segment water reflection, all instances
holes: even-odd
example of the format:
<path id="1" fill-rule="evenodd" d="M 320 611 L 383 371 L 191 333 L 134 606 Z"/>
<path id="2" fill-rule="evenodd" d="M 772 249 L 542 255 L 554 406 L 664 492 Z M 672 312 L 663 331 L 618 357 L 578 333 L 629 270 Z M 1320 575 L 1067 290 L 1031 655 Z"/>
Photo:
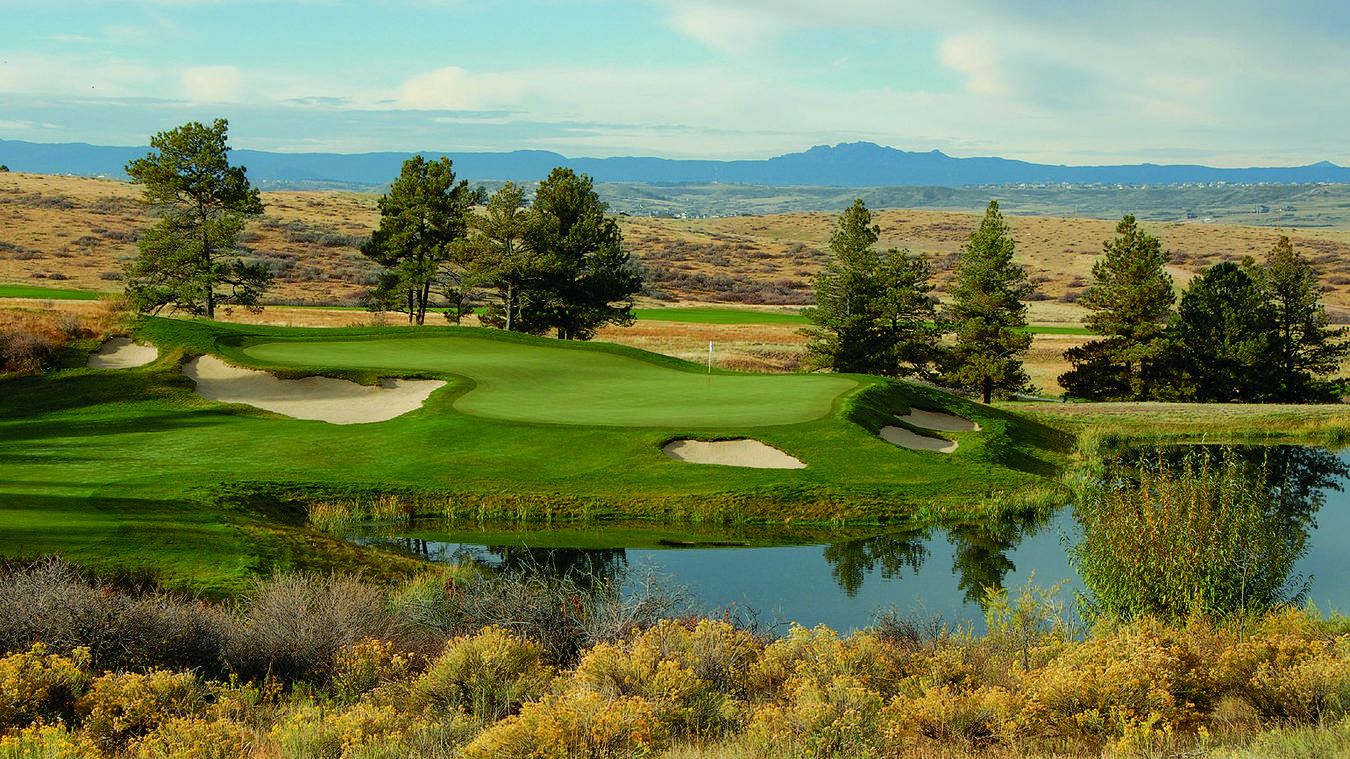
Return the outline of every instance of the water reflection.
<path id="1" fill-rule="evenodd" d="M 824 558 L 830 564 L 832 574 L 839 587 L 850 597 L 856 597 L 866 577 L 880 569 L 880 578 L 887 580 L 900 579 L 907 569 L 911 575 L 917 574 L 930 554 L 926 544 L 931 539 L 931 529 L 916 529 L 909 532 L 885 535 L 830 544 L 824 547 Z"/>
<path id="2" fill-rule="evenodd" d="M 1315 515 L 1325 505 L 1328 492 L 1342 492 L 1344 480 L 1350 476 L 1350 465 L 1339 455 L 1327 449 L 1295 445 L 1247 446 L 1201 445 L 1132 450 L 1117 457 L 1120 462 L 1134 466 L 1179 468 L 1188 457 L 1204 457 L 1212 467 L 1220 465 L 1226 460 L 1234 460 L 1241 465 L 1247 477 L 1254 483 L 1263 483 L 1284 528 L 1305 532 L 1316 527 Z"/>
<path id="3" fill-rule="evenodd" d="M 1071 561 L 1088 589 L 1089 610 L 1115 615 L 1149 614 L 1178 619 L 1195 612 L 1223 615 L 1258 610 L 1285 603 L 1302 603 L 1312 582 L 1294 575 L 1294 568 L 1306 552 L 1310 532 L 1328 490 L 1340 488 L 1339 480 L 1347 471 L 1344 461 L 1328 452 L 1288 447 L 1249 448 L 1193 446 L 1131 453 L 1108 460 L 1101 480 L 1086 489 L 1074 513 L 1082 529 L 1082 539 L 1070 548 Z"/>
<path id="4" fill-rule="evenodd" d="M 1071 509 L 1051 514 L 1021 513 L 991 524 L 970 522 L 845 535 L 825 530 L 746 529 L 690 535 L 679 529 L 658 533 L 629 526 L 576 528 L 569 531 L 481 532 L 482 526 L 448 533 L 445 525 L 419 525 L 395 538 L 367 532 L 360 541 L 381 543 L 433 561 L 474 562 L 489 572 L 539 572 L 564 576 L 579 584 L 613 580 L 618 574 L 651 566 L 689 588 L 714 610 L 733 604 L 759 609 L 767 620 L 830 625 L 843 630 L 869 625 L 872 614 L 884 607 L 940 615 L 949 620 L 979 620 L 986 587 L 1020 586 L 1034 570 L 1036 583 L 1047 588 L 1067 578 L 1066 595 L 1083 588 L 1065 557 L 1064 544 L 1082 538 Z M 1246 472 L 1263 472 L 1282 536 L 1304 542 L 1317 526 L 1319 515 L 1350 475 L 1350 460 L 1316 447 L 1281 446 L 1235 450 L 1234 455 Z M 1323 517 L 1322 547 L 1296 570 L 1319 576 L 1313 599 L 1326 608 L 1342 605 L 1339 579 L 1346 574 L 1341 558 L 1346 547 L 1339 525 L 1350 527 L 1350 506 L 1338 501 Z M 1133 466 L 1154 466 L 1190 455 L 1219 456 L 1218 448 L 1193 447 L 1122 455 Z"/>

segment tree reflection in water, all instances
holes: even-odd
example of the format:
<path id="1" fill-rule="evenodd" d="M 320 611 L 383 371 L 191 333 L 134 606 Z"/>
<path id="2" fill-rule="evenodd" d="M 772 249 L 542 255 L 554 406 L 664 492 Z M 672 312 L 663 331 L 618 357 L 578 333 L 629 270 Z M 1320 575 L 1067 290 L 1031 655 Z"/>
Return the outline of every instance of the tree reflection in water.
<path id="1" fill-rule="evenodd" d="M 1048 514 L 1030 511 L 1007 516 L 989 524 L 967 523 L 949 525 L 945 528 L 953 548 L 953 570 L 966 601 L 984 603 L 986 587 L 1002 588 L 1005 575 L 1016 568 L 1007 554 L 1025 539 L 1035 534 L 1048 523 Z M 913 528 L 907 531 L 835 543 L 825 547 L 824 557 L 832 566 L 832 574 L 842 590 L 851 597 L 856 596 L 868 574 L 877 572 L 882 579 L 891 580 L 901 578 L 906 571 L 915 576 L 931 553 L 928 546 L 935 528 Z"/>
<path id="2" fill-rule="evenodd" d="M 1222 446 L 1188 446 L 1131 452 L 1106 460 L 1103 479 L 1085 492 L 1075 511 L 1084 536 L 1070 551 L 1070 559 L 1086 584 L 1090 610 L 1115 615 L 1153 614 L 1178 618 L 1197 611 L 1206 614 L 1240 614 L 1286 603 L 1299 603 L 1311 585 L 1292 576 L 1295 564 L 1306 552 L 1309 535 L 1328 490 L 1339 490 L 1350 468 L 1330 451 L 1299 446 L 1242 447 Z"/>

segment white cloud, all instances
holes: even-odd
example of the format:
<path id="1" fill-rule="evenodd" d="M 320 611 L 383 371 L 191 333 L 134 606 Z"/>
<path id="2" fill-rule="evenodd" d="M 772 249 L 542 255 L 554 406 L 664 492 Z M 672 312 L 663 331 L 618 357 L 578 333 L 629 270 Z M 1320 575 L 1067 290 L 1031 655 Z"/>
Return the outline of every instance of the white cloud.
<path id="1" fill-rule="evenodd" d="M 732 4 L 682 3 L 670 9 L 670 24 L 676 30 L 702 44 L 729 55 L 736 55 L 755 51 L 790 26 L 783 14 L 760 8 L 736 7 Z"/>
<path id="2" fill-rule="evenodd" d="M 967 90 L 973 93 L 984 95 L 1008 95 L 1008 89 L 1002 78 L 1003 68 L 987 38 L 973 34 L 963 34 L 949 37 L 942 42 L 938 51 L 941 62 L 945 65 L 967 75 Z"/>
<path id="3" fill-rule="evenodd" d="M 497 73 L 477 74 L 456 66 L 450 66 L 416 75 L 404 82 L 398 89 L 393 99 L 395 107 L 419 110 L 481 110 L 499 107 L 502 102 L 509 102 L 519 97 L 524 88 L 522 82 L 514 75 Z"/>
<path id="4" fill-rule="evenodd" d="M 207 103 L 219 103 L 240 102 L 247 91 L 248 78 L 239 68 L 232 66 L 201 66 L 188 68 L 180 72 L 183 96 L 188 102 Z"/>

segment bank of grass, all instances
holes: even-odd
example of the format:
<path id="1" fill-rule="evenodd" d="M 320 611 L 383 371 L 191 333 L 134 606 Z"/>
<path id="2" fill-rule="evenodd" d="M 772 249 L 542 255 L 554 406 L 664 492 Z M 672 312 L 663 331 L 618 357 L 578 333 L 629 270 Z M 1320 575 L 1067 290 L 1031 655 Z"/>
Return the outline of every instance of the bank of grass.
<path id="1" fill-rule="evenodd" d="M 1338 450 L 1350 444 L 1350 406 L 1343 404 L 1304 405 L 1266 404 L 1142 403 L 1036 403 L 1017 402 L 999 404 L 1001 408 L 1075 435 L 1080 454 L 1089 458 L 1117 449 L 1124 444 L 1146 445 L 1196 443 L 1257 444 L 1284 443 L 1318 445 Z"/>
<path id="2" fill-rule="evenodd" d="M 58 551 L 85 565 L 153 567 L 190 589 L 219 595 L 239 591 L 256 574 L 328 566 L 394 577 L 411 566 L 354 547 L 313 528 L 307 510 L 324 505 L 339 523 L 344 509 L 358 516 L 371 506 L 468 522 L 580 525 L 622 520 L 712 528 L 764 524 L 880 526 L 978 517 L 1025 506 L 1027 492 L 1052 492 L 1071 440 L 1049 427 L 923 387 L 859 376 L 751 375 L 713 369 L 710 388 L 705 367 L 616 345 L 567 343 L 482 329 L 373 327 L 311 330 L 148 318 L 137 335 L 160 346 L 160 359 L 145 367 L 114 371 L 72 368 L 45 375 L 6 378 L 0 398 L 0 522 L 0 556 L 32 555 Z M 449 382 L 416 411 L 386 422 L 343 426 L 291 419 L 251 407 L 210 402 L 197 397 L 179 367 L 190 355 L 210 353 L 295 376 L 322 372 L 370 383 L 382 376 L 428 376 Z M 666 458 L 660 447 L 681 437 L 759 439 L 808 463 L 803 470 L 763 470 L 689 464 Z M 982 424 L 983 432 L 954 434 L 962 447 L 952 456 L 897 448 L 874 434 L 912 406 L 964 415 Z"/>

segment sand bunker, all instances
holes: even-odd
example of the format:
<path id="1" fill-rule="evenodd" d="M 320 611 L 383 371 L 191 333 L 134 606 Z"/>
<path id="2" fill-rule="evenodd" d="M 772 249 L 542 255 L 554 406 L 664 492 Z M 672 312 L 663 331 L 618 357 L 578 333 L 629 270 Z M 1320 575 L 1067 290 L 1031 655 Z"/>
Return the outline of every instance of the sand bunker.
<path id="1" fill-rule="evenodd" d="M 960 432 L 967 431 L 980 431 L 981 427 L 976 423 L 965 418 L 945 413 L 928 411 L 912 407 L 910 413 L 903 416 L 897 415 L 897 418 L 921 428 L 942 431 Z"/>
<path id="2" fill-rule="evenodd" d="M 87 364 L 88 368 L 103 369 L 122 369 L 142 366 L 153 362 L 158 356 L 158 350 L 155 346 L 138 344 L 125 337 L 116 337 L 107 341 L 98 352 L 90 355 Z"/>
<path id="3" fill-rule="evenodd" d="M 884 439 L 896 445 L 912 449 L 934 451 L 942 453 L 953 453 L 959 445 L 956 441 L 952 441 L 920 435 L 906 428 L 895 426 L 886 426 L 879 431 L 879 435 Z"/>
<path id="4" fill-rule="evenodd" d="M 338 424 L 355 424 L 389 420 L 420 407 L 432 391 L 444 385 L 444 381 L 385 379 L 379 387 L 368 387 L 344 380 L 317 376 L 294 380 L 281 380 L 268 373 L 231 366 L 212 356 L 200 356 L 184 365 L 183 373 L 197 383 L 196 394 L 209 400 L 250 405 L 300 419 L 318 420 Z"/>
<path id="5" fill-rule="evenodd" d="M 796 469 L 806 468 L 806 464 L 792 456 L 756 440 L 741 439 L 709 442 L 685 439 L 673 441 L 663 446 L 663 452 L 670 458 L 691 463 L 746 467 L 751 468 Z"/>

